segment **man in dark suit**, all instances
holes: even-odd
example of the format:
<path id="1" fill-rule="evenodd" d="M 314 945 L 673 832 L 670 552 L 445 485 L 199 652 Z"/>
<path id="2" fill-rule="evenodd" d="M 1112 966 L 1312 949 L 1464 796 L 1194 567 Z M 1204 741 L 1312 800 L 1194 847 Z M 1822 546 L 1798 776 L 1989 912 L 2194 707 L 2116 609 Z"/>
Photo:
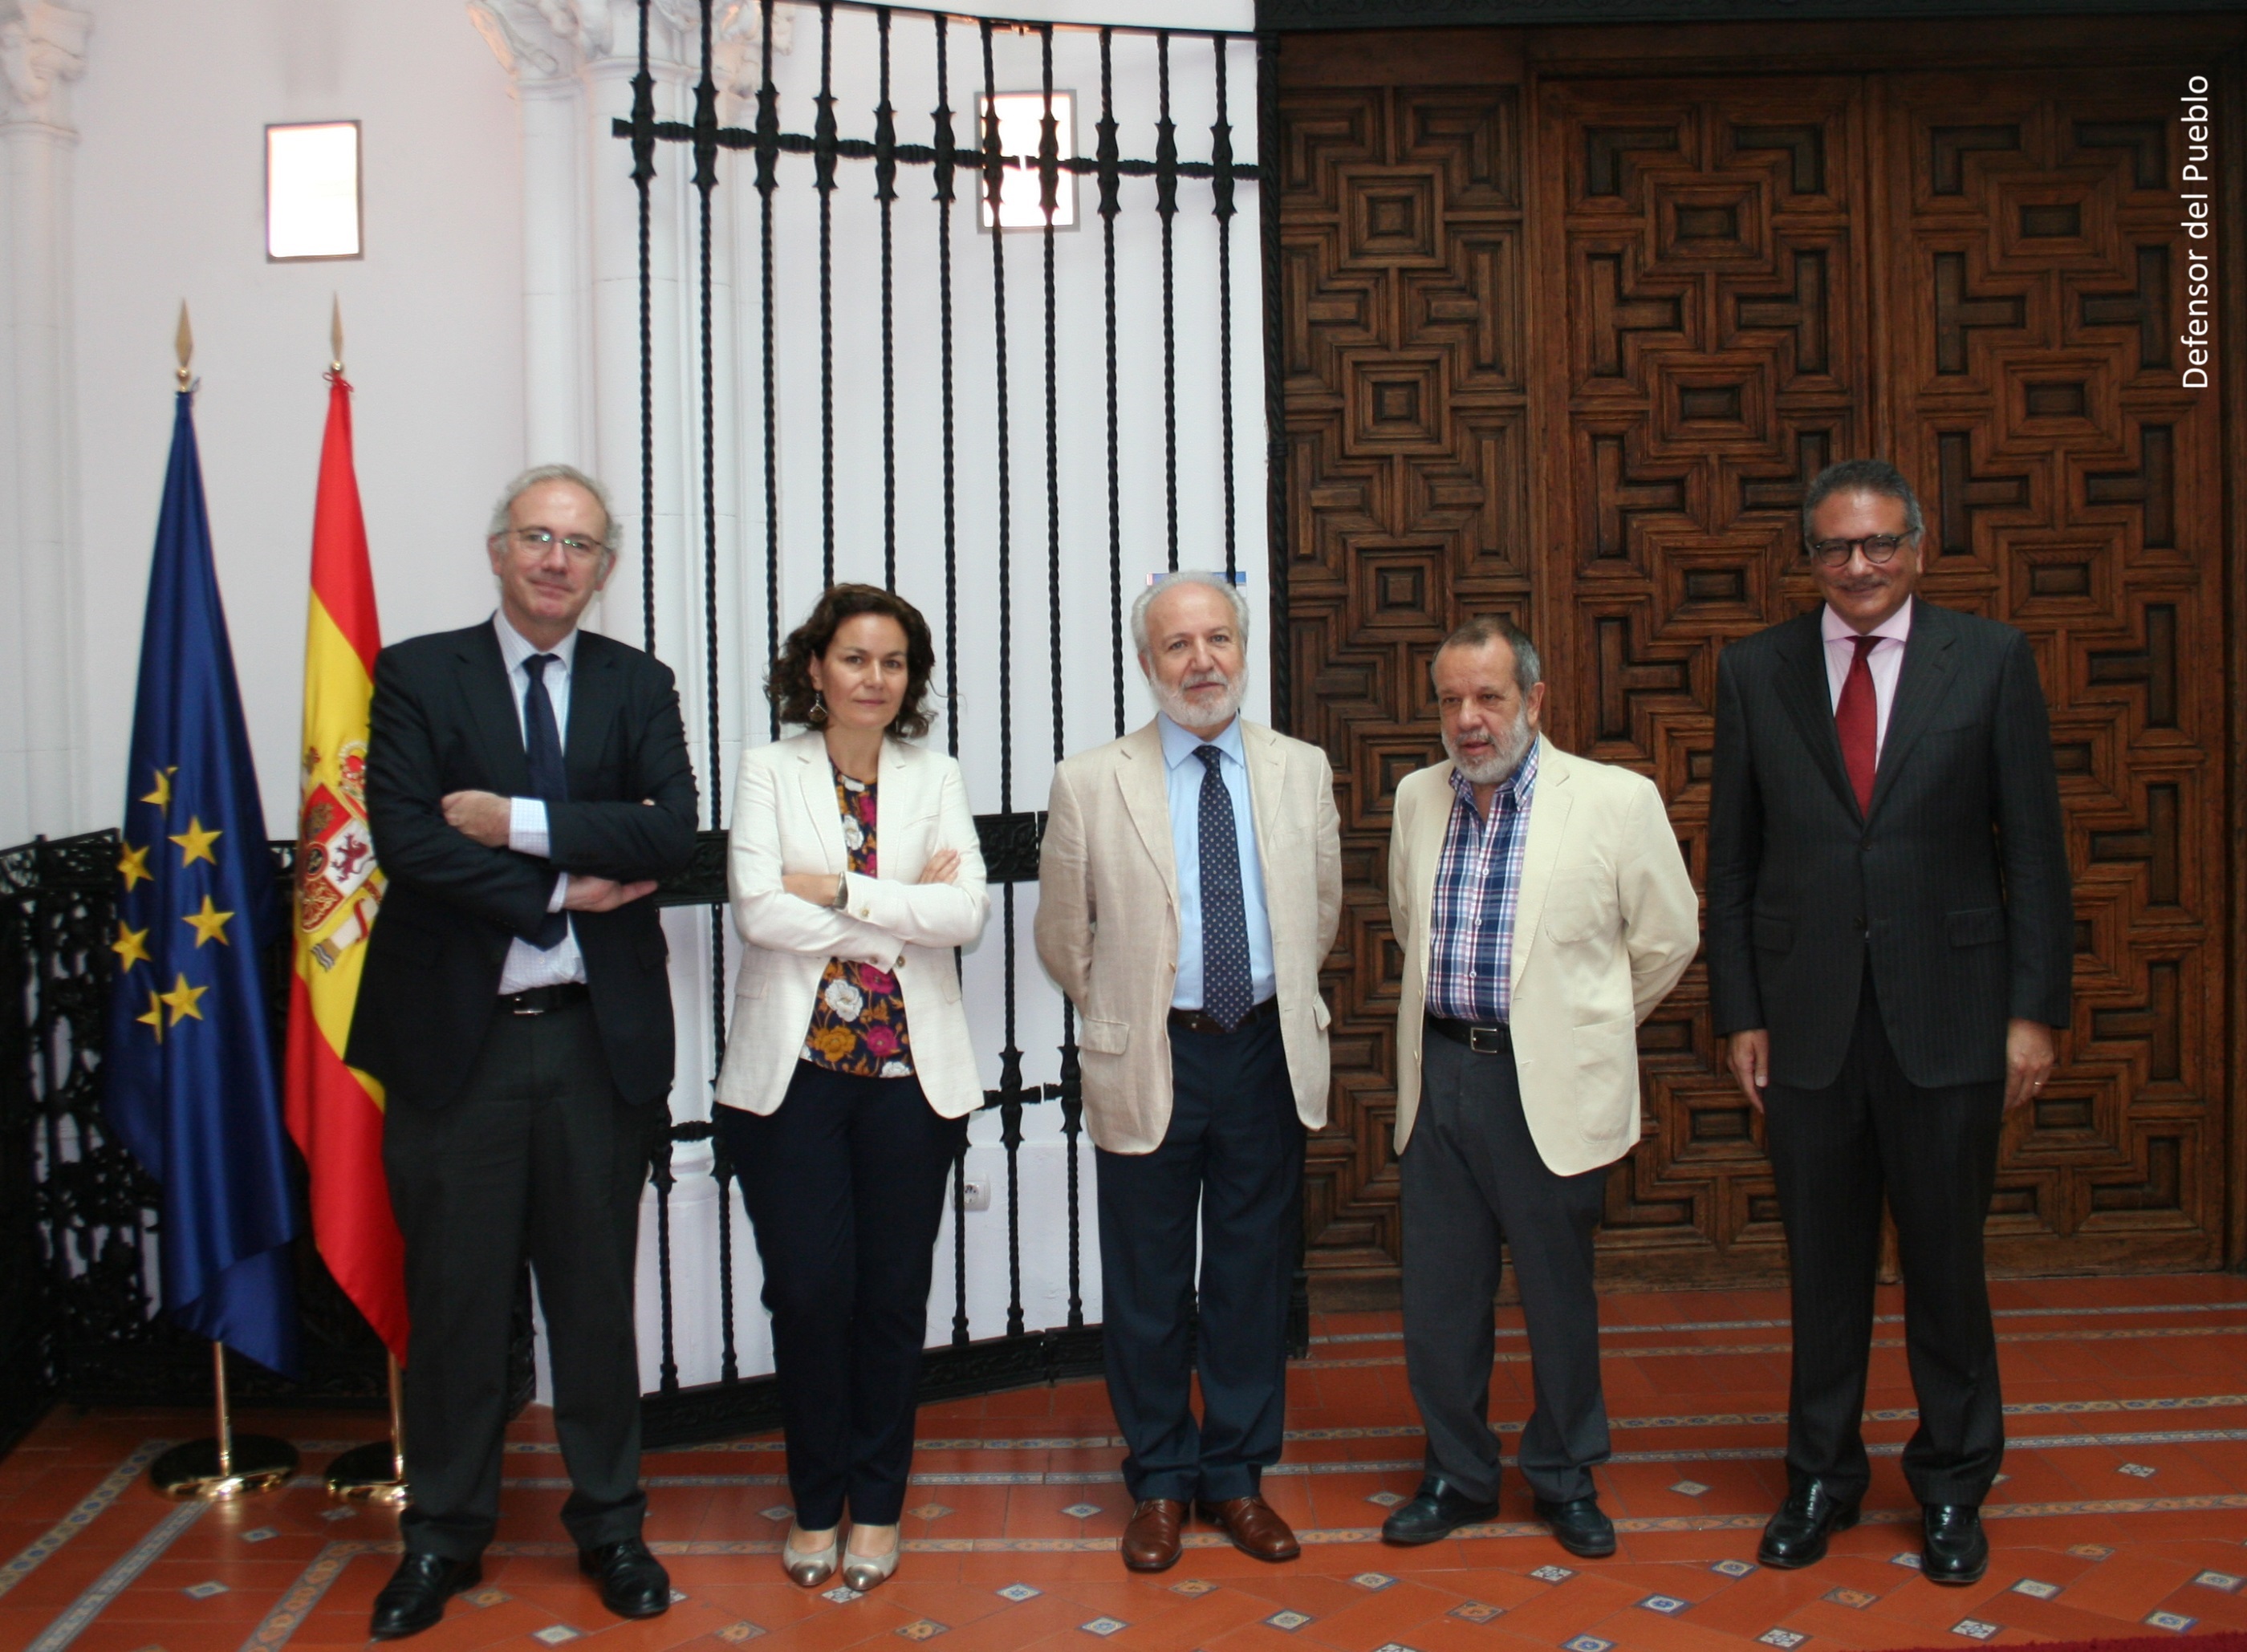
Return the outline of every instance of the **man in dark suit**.
<path id="1" fill-rule="evenodd" d="M 411 1501 L 400 1523 L 406 1555 L 373 1607 L 372 1634 L 397 1639 L 436 1624 L 450 1594 L 474 1585 L 497 1518 L 510 1307 L 523 1258 L 532 1264 L 548 1334 L 557 1430 L 574 1490 L 561 1516 L 610 1610 L 640 1618 L 667 1609 L 670 1582 L 640 1538 L 639 1379 L 632 1300 L 640 1194 L 674 1067 L 665 938 L 649 894 L 692 857 L 697 797 L 672 673 L 647 654 L 577 626 L 614 564 L 608 508 L 598 483 L 567 466 L 543 466 L 516 480 L 495 513 L 487 546 L 501 601 L 490 621 L 387 647 L 377 659 L 367 770 L 369 821 L 388 888 L 356 1006 L 347 1059 L 386 1086 L 385 1164 L 405 1249 L 411 1328 L 403 1434 Z"/>
<path id="2" fill-rule="evenodd" d="M 1886 462 L 1856 460 L 1828 468 L 1807 489 L 1803 512 L 1806 544 L 1823 606 L 1729 646 L 1719 658 L 1708 874 L 1708 955 L 1714 1021 L 1743 1093 L 1765 1116 L 1793 1272 L 1793 1357 L 1787 1459 L 1791 1492 L 1764 1533 L 1759 1560 L 1786 1568 L 1821 1559 L 1828 1534 L 1854 1524 L 1870 1474 L 1861 1432 L 1882 1198 L 1895 1217 L 1906 1298 L 1906 1346 L 1921 1421 L 1902 1457 L 1905 1476 L 1923 1508 L 1923 1573 L 1936 1583 L 1971 1583 L 1988 1563 L 1977 1507 L 1997 1475 L 2004 1448 L 1997 1351 L 1983 1264 L 1983 1227 L 1993 1190 L 2002 1116 L 2040 1089 L 2053 1062 L 2052 1028 L 2068 1025 L 2073 944 L 2070 875 L 2044 698 L 2027 639 L 2012 627 L 1916 599 L 1923 515 L 1907 481 Z"/>

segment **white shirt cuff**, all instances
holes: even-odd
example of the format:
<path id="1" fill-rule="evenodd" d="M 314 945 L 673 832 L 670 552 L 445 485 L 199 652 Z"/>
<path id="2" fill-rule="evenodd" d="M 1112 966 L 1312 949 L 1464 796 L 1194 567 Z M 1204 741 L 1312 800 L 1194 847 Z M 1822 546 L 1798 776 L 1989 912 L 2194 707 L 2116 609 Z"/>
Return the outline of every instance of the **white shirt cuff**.
<path id="1" fill-rule="evenodd" d="M 563 911 L 566 900 L 570 876 L 565 872 L 557 875 L 546 910 L 550 913 Z"/>
<path id="2" fill-rule="evenodd" d="M 510 799 L 510 822 L 509 846 L 514 851 L 539 858 L 550 858 L 547 805 L 543 799 L 516 796 Z"/>

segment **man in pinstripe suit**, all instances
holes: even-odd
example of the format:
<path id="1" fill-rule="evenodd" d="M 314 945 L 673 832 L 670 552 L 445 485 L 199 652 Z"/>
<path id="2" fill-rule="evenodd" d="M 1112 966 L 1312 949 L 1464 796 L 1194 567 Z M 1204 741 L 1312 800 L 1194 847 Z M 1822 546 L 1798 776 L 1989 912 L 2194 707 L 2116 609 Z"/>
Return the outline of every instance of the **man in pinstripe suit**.
<path id="1" fill-rule="evenodd" d="M 2044 697 L 2028 641 L 2014 628 L 1916 599 L 1923 515 L 1908 481 L 1886 462 L 1854 460 L 1827 468 L 1806 492 L 1804 537 L 1823 605 L 1726 648 L 1719 659 L 1708 873 L 1708 955 L 1714 1021 L 1743 1093 L 1764 1115 L 1792 1263 L 1794 1345 L 1787 1458 L 1791 1493 L 1766 1527 L 1759 1559 L 1784 1568 L 1821 1559 L 1829 1533 L 1854 1525 L 1870 1476 L 1861 1432 L 1882 1207 L 1893 1212 L 1906 1291 L 1906 1346 L 1921 1418 L 1902 1466 L 1924 1512 L 1923 1573 L 1936 1583 L 1971 1583 L 1988 1564 L 1978 1510 L 2004 1453 L 1997 1350 L 1982 1260 L 1982 1230 L 1993 1189 L 2002 1116 L 2040 1089 L 2053 1062 L 2052 1028 L 2068 1024 L 2073 943 L 2070 876 Z"/>

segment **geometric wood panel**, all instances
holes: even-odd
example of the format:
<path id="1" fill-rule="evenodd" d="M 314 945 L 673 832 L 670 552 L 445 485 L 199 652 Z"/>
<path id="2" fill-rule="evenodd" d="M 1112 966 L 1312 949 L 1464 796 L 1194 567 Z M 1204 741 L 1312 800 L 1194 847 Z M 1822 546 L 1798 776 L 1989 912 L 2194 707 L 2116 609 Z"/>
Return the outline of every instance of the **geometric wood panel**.
<path id="1" fill-rule="evenodd" d="M 1345 915 L 1327 984 L 1334 1009 L 1332 1122 L 1308 1142 L 1305 1205 L 1309 1267 L 1325 1280 L 1393 1276 L 1398 1253 L 1393 1046 L 1399 963 L 1385 904 L 1386 852 L 1395 783 L 1441 754 L 1425 673 L 1435 645 L 1465 616 L 1499 611 L 1527 621 L 1527 447 L 1520 311 L 1521 218 L 1518 92 L 1512 87 L 1453 86 L 1415 91 L 1344 88 L 1289 96 L 1281 203 L 1292 625 L 1298 734 L 1322 745 L 1333 757 L 1344 845 Z"/>
<path id="2" fill-rule="evenodd" d="M 1951 35 L 1907 28 L 1844 75 L 1813 30 L 1757 31 L 1759 58 L 1802 40 L 1813 72 L 1747 75 L 1714 31 L 1722 72 L 1695 72 L 1683 32 L 1492 30 L 1288 44 L 1282 63 L 1281 294 L 1295 723 L 1333 757 L 1343 823 L 1346 915 L 1326 980 L 1335 1008 L 1333 1123 L 1310 1141 L 1305 1219 L 1314 1281 L 1391 1278 L 1397 1261 L 1393 1019 L 1401 967 L 1385 911 L 1385 846 L 1395 783 L 1440 753 L 1425 671 L 1435 642 L 1468 614 L 1501 611 L 1527 625 L 1547 660 L 1547 730 L 1557 743 L 1655 778 L 1697 881 L 1702 877 L 1716 656 L 1725 645 L 1813 604 L 1796 525 L 1803 484 L 1836 458 L 1889 456 L 1922 494 L 1929 599 L 2007 619 L 2032 638 L 2048 700 L 2077 886 L 2077 1010 L 2045 1096 L 2010 1120 L 1990 1237 L 1992 1269 L 2019 1273 L 2219 1265 L 2226 1193 L 2226 643 L 2220 397 L 2179 388 L 2184 267 L 2175 85 L 2198 65 L 1932 72 Z M 1600 1253 L 1608 1280 L 1714 1286 L 1778 1276 L 1786 1264 L 1759 1123 L 1718 1063 L 1698 964 L 1642 1030 L 1643 1142 L 1610 1175 Z M 1986 61 L 2030 63 L 1991 26 L 1977 48 Z"/>
<path id="3" fill-rule="evenodd" d="M 2074 1020 L 2044 1094 L 2010 1119 L 1990 1240 L 1992 1266 L 2025 1272 L 2219 1265 L 2223 1231 L 2223 739 L 2221 438 L 2216 397 L 2181 388 L 2175 337 L 2185 259 L 2174 72 L 1898 74 L 1887 85 L 1888 304 L 1895 454 L 1946 528 L 1924 585 L 1931 598 L 2008 620 L 2032 637 L 2052 711 L 2080 923 Z"/>

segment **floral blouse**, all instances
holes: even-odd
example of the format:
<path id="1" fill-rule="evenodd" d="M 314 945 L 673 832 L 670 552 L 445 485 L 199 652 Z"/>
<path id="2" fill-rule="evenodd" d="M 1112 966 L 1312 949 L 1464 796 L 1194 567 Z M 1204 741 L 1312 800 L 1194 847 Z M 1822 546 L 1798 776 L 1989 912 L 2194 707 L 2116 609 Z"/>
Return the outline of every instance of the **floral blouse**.
<path id="1" fill-rule="evenodd" d="M 886 1078 L 913 1075 L 903 993 L 894 974 L 871 965 L 830 958 L 822 980 L 802 1054 L 802 1060 L 845 1074 Z M 857 781 L 835 768 L 836 792 L 850 871 L 877 877 L 877 783 Z"/>

